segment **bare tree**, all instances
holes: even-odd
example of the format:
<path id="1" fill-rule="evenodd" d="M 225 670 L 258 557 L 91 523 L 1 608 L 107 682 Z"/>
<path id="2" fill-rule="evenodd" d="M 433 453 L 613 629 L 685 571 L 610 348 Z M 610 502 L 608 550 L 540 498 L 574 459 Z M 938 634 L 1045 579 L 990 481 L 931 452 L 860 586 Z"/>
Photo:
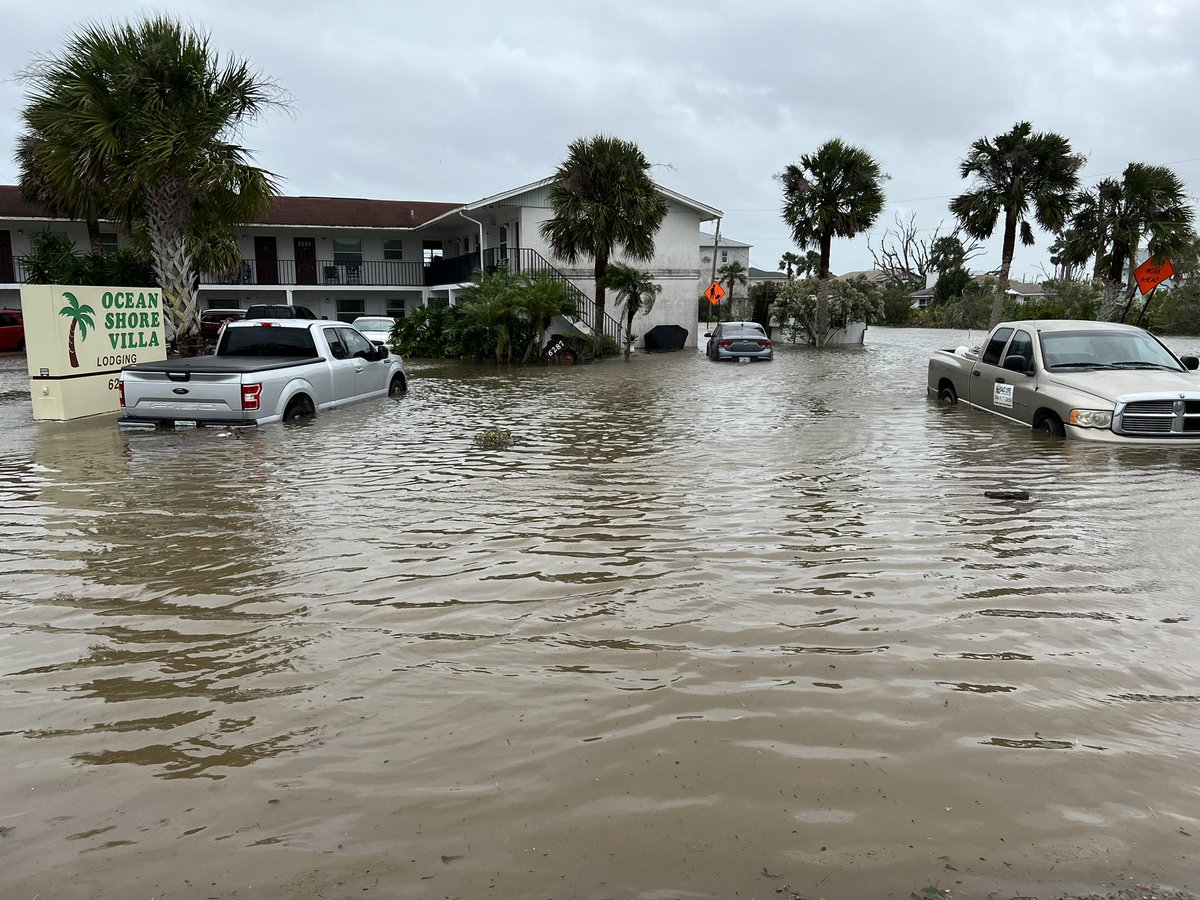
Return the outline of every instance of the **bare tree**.
<path id="1" fill-rule="evenodd" d="M 984 249 L 980 241 L 973 239 L 964 241 L 961 227 L 957 226 L 944 235 L 940 233 L 944 223 L 940 222 L 928 237 L 921 237 L 922 230 L 916 226 L 916 213 L 911 213 L 906 221 L 897 212 L 894 226 L 884 230 L 876 245 L 869 245 L 875 269 L 885 274 L 888 283 L 923 285 L 929 272 L 933 269 L 934 247 L 940 241 L 951 237 L 960 243 L 963 249 L 962 264 L 980 254 Z"/>

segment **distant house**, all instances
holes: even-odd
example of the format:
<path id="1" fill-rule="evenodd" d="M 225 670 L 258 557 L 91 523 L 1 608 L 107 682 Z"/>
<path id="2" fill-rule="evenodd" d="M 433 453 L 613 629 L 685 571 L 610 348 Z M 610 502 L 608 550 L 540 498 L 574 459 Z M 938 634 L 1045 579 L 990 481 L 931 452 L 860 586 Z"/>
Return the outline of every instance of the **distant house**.
<path id="1" fill-rule="evenodd" d="M 1007 296 L 1022 304 L 1029 300 L 1045 298 L 1045 289 L 1039 284 L 1016 281 L 1010 281 L 1007 292 Z M 933 301 L 936 277 L 934 272 L 926 287 L 909 294 L 911 309 L 923 309 L 929 306 Z M 983 275 L 973 276 L 973 280 L 977 285 L 987 276 Z"/>
<path id="2" fill-rule="evenodd" d="M 864 278 L 873 284 L 880 286 L 885 286 L 891 277 L 886 272 L 875 269 L 868 270 L 858 270 L 845 273 L 839 276 L 834 276 L 839 280 L 850 280 L 860 277 Z"/>
<path id="3" fill-rule="evenodd" d="M 766 282 L 772 282 L 785 283 L 788 279 L 784 272 L 776 270 L 765 270 L 751 266 L 748 271 L 748 278 L 751 287 L 755 284 Z"/>

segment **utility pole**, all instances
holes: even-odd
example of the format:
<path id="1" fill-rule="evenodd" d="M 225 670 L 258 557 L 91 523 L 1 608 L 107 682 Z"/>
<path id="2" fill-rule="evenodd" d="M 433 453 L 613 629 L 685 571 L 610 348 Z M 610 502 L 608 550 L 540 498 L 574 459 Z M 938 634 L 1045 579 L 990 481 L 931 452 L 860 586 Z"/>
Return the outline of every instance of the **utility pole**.
<path id="1" fill-rule="evenodd" d="M 716 281 L 716 268 L 717 252 L 719 245 L 721 220 L 718 216 L 717 220 L 712 258 L 712 268 L 710 284 Z M 710 303 L 708 311 L 708 316 L 707 323 L 711 326 L 712 308 L 714 304 Z"/>

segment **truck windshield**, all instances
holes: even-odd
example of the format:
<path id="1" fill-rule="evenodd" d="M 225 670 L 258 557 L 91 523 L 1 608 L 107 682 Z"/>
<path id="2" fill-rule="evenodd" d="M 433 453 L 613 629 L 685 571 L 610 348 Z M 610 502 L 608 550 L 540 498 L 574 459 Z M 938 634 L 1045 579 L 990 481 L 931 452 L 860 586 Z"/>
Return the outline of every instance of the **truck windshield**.
<path id="1" fill-rule="evenodd" d="M 1168 351 L 1147 333 L 1115 331 L 1100 331 L 1055 332 L 1042 335 L 1043 355 L 1047 369 L 1060 369 L 1161 368 L 1180 371 L 1181 367 Z"/>
<path id="2" fill-rule="evenodd" d="M 313 357 L 318 356 L 312 334 L 308 328 L 289 328 L 270 326 L 254 326 L 242 328 L 234 327 L 225 329 L 216 356 L 293 357 Z"/>

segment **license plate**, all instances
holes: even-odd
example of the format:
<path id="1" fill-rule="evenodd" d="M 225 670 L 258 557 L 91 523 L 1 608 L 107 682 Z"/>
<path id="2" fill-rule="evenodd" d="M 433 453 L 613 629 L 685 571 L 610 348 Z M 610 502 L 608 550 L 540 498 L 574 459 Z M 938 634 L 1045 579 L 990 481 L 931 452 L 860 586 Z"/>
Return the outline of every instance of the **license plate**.
<path id="1" fill-rule="evenodd" d="M 173 424 L 175 428 L 195 428 L 199 424 L 194 420 L 174 420 Z"/>
<path id="2" fill-rule="evenodd" d="M 742 356 L 737 358 L 738 363 L 750 363 L 751 361 L 750 357 Z"/>

